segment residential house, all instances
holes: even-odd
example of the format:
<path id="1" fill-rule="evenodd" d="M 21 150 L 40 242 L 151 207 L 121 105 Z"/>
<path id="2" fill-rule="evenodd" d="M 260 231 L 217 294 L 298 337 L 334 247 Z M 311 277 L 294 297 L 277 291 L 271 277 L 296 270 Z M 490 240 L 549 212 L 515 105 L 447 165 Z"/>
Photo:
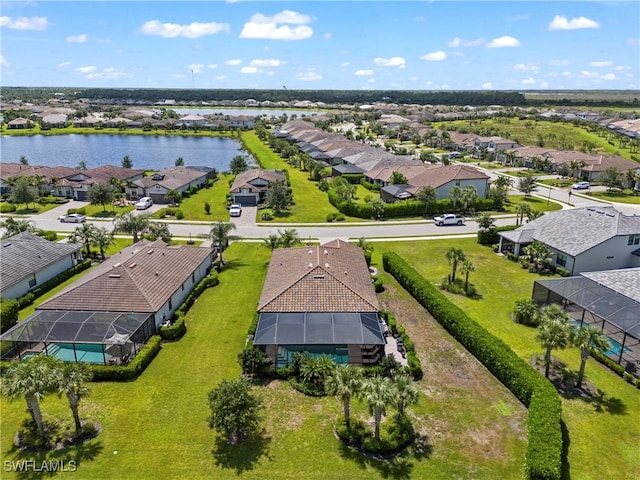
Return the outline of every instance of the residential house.
<path id="1" fill-rule="evenodd" d="M 254 117 L 245 115 L 240 115 L 238 116 L 230 116 L 228 120 L 228 124 L 230 128 L 241 129 L 251 129 L 255 126 L 255 121 Z"/>
<path id="2" fill-rule="evenodd" d="M 552 252 L 554 265 L 566 269 L 570 275 L 577 275 L 583 272 L 618 269 L 640 266 L 640 215 L 632 216 L 625 215 L 612 207 L 588 207 L 579 208 L 550 212 L 512 231 L 498 233 L 500 237 L 499 252 L 511 252 L 521 256 L 523 248 L 535 241 L 543 242 Z"/>
<path id="3" fill-rule="evenodd" d="M 205 125 L 206 119 L 202 116 L 194 114 L 190 114 L 179 118 L 177 126 L 185 126 L 191 128 L 195 125 L 201 127 Z"/>
<path id="4" fill-rule="evenodd" d="M 138 197 L 148 196 L 152 198 L 153 202 L 159 204 L 167 204 L 166 194 L 172 189 L 181 193 L 195 186 L 200 187 L 204 186 L 208 180 L 212 175 L 212 171 L 206 172 L 201 170 L 183 166 L 176 166 L 161 170 L 161 171 L 135 181 L 134 184 L 136 188 L 135 192 Z"/>
<path id="5" fill-rule="evenodd" d="M 253 344 L 262 349 L 277 367 L 283 367 L 290 364 L 294 353 L 305 351 L 313 355 L 329 355 L 338 363 L 346 363 L 358 365 L 376 363 L 384 357 L 385 340 L 383 327 L 378 315 L 380 309 L 362 249 L 341 240 L 335 240 L 322 245 L 277 249 L 273 252 L 257 310 L 259 318 Z"/>
<path id="6" fill-rule="evenodd" d="M 286 183 L 286 177 L 282 171 L 274 170 L 252 169 L 240 173 L 236 176 L 230 190 L 233 203 L 245 206 L 255 206 L 260 203 L 264 202 L 267 189 L 270 183 L 277 181 L 282 181 Z"/>
<path id="7" fill-rule="evenodd" d="M 51 242 L 30 232 L 23 232 L 3 240 L 0 244 L 0 263 L 2 274 L 0 278 L 0 295 L 6 299 L 14 299 L 19 297 L 77 264 L 78 260 L 82 258 L 81 254 L 82 244 Z"/>
<path id="8" fill-rule="evenodd" d="M 93 169 L 83 170 L 76 169 L 74 174 L 66 176 L 56 184 L 54 189 L 57 195 L 69 197 L 81 201 L 87 201 L 88 190 L 94 185 L 110 183 L 112 178 L 129 185 L 138 180 L 143 178 L 144 174 L 144 170 L 139 170 L 110 165 L 104 165 Z"/>
<path id="9" fill-rule="evenodd" d="M 29 120 L 24 118 L 20 117 L 15 119 L 8 122 L 7 125 L 9 129 L 17 129 L 32 128 L 33 124 L 34 123 Z"/>

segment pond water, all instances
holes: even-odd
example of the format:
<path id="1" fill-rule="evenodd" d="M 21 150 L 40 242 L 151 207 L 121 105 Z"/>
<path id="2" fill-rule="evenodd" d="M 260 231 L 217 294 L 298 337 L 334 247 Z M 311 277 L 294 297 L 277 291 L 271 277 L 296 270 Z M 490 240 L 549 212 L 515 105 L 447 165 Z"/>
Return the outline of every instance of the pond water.
<path id="1" fill-rule="evenodd" d="M 114 135 L 70 135 L 0 136 L 0 161 L 8 163 L 18 163 L 21 156 L 26 157 L 30 165 L 77 167 L 81 161 L 85 161 L 88 169 L 104 165 L 120 165 L 124 156 L 129 156 L 133 163 L 133 169 L 159 170 L 174 165 L 177 158 L 182 157 L 186 166 L 205 166 L 214 168 L 219 171 L 228 170 L 231 159 L 237 155 L 245 155 L 249 164 L 255 164 L 254 159 L 240 151 L 241 144 L 237 139 L 214 137 L 201 137 Z"/>

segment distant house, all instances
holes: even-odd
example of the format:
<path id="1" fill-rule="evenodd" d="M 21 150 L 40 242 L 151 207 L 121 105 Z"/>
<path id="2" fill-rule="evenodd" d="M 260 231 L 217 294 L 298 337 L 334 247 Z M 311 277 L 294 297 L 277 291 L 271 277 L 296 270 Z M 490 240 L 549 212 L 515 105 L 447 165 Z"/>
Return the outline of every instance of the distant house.
<path id="1" fill-rule="evenodd" d="M 76 265 L 81 256 L 82 244 L 64 243 L 54 243 L 28 232 L 23 232 L 3 240 L 0 247 L 1 263 L 0 290 L 2 298 L 11 299 L 17 298 L 72 267 Z"/>
<path id="2" fill-rule="evenodd" d="M 61 196 L 69 196 L 69 192 L 72 198 L 81 201 L 87 201 L 88 191 L 93 185 L 109 183 L 113 177 L 122 182 L 133 182 L 144 177 L 144 171 L 109 165 L 104 165 L 93 169 L 83 170 L 77 170 L 73 175 L 67 176 L 55 186 L 54 190 Z"/>
<path id="3" fill-rule="evenodd" d="M 146 177 L 140 179 L 134 182 L 137 188 L 136 192 L 139 197 L 147 196 L 151 197 L 154 203 L 161 204 L 165 204 L 169 203 L 165 196 L 171 189 L 181 193 L 194 186 L 200 187 L 205 185 L 212 173 L 188 167 L 180 166 L 165 169 Z"/>
<path id="4" fill-rule="evenodd" d="M 408 177 L 408 185 L 388 185 L 380 189 L 381 199 L 388 203 L 412 197 L 424 187 L 429 186 L 435 189 L 437 199 L 449 198 L 449 192 L 456 186 L 462 189 L 472 185 L 475 189 L 479 198 L 485 198 L 489 187 L 489 176 L 476 168 L 465 165 L 448 165 L 444 166 L 424 166 L 421 172 Z"/>
<path id="5" fill-rule="evenodd" d="M 240 173 L 236 176 L 230 190 L 232 198 L 232 202 L 246 206 L 255 206 L 264 201 L 268 185 L 273 182 L 278 181 L 282 181 L 286 183 L 286 177 L 282 171 L 274 170 L 252 169 Z"/>
<path id="6" fill-rule="evenodd" d="M 13 120 L 12 120 L 7 123 L 8 128 L 11 129 L 19 129 L 30 128 L 34 125 L 33 124 L 30 120 L 23 118 L 17 118 Z"/>
<path id="7" fill-rule="evenodd" d="M 53 127 L 60 127 L 65 126 L 68 121 L 68 116 L 65 114 L 55 113 L 53 114 L 49 114 L 42 117 L 43 123 Z"/>
<path id="8" fill-rule="evenodd" d="M 618 269 L 640 266 L 640 216 L 627 216 L 612 207 L 586 207 L 550 212 L 513 231 L 501 232 L 499 248 L 501 252 L 512 252 L 518 255 L 522 254 L 522 248 L 538 240 L 552 250 L 555 265 L 568 270 L 570 275 L 576 275 L 583 272 Z"/>
<path id="9" fill-rule="evenodd" d="M 181 117 L 178 121 L 178 126 L 184 125 L 191 128 L 195 125 L 200 126 L 204 126 L 206 119 L 199 115 L 191 114 Z"/>
<path id="10" fill-rule="evenodd" d="M 255 124 L 255 119 L 251 116 L 242 115 L 238 116 L 232 116 L 228 118 L 228 124 L 230 128 L 249 129 L 253 128 Z"/>
<path id="11" fill-rule="evenodd" d="M 373 288 L 369 271 L 361 249 L 342 240 L 335 240 L 318 246 L 278 249 L 274 250 L 258 305 L 259 320 L 254 339 L 254 345 L 264 350 L 276 367 L 284 367 L 290 363 L 295 352 L 307 351 L 312 355 L 329 355 L 338 363 L 347 363 L 359 365 L 376 363 L 384 357 L 385 336 L 378 315 L 380 308 Z"/>
<path id="12" fill-rule="evenodd" d="M 92 363 L 124 363 L 136 353 L 164 322 L 169 320 L 197 283 L 208 275 L 212 262 L 212 249 L 203 247 L 182 246 L 169 246 L 160 241 L 151 242 L 144 240 L 125 249 L 89 272 L 62 292 L 39 306 L 35 313 L 3 334 L 0 340 L 11 343 L 11 348 L 3 349 L 2 358 L 24 358 L 28 355 L 44 353 L 69 361 Z"/>

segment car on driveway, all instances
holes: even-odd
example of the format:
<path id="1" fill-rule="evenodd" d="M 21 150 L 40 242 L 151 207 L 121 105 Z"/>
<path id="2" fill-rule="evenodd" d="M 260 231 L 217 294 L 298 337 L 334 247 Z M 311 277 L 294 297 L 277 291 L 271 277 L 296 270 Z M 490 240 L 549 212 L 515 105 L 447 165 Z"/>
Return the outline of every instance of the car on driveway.
<path id="1" fill-rule="evenodd" d="M 143 197 L 139 199 L 135 205 L 136 209 L 139 210 L 144 210 L 152 206 L 153 202 L 151 198 L 149 197 Z"/>
<path id="2" fill-rule="evenodd" d="M 83 214 L 71 213 L 73 214 L 68 214 L 60 218 L 61 223 L 81 223 L 86 222 L 86 218 Z"/>
<path id="3" fill-rule="evenodd" d="M 242 209 L 240 204 L 231 204 L 229 212 L 231 217 L 237 217 L 241 216 Z"/>
<path id="4" fill-rule="evenodd" d="M 587 181 L 579 181 L 581 182 L 574 183 L 571 188 L 575 190 L 580 189 L 589 189 L 590 187 L 590 183 Z"/>
<path id="5" fill-rule="evenodd" d="M 439 226 L 450 225 L 462 225 L 465 223 L 465 219 L 462 215 L 454 214 L 443 214 L 445 215 L 435 217 L 434 220 L 435 225 Z"/>

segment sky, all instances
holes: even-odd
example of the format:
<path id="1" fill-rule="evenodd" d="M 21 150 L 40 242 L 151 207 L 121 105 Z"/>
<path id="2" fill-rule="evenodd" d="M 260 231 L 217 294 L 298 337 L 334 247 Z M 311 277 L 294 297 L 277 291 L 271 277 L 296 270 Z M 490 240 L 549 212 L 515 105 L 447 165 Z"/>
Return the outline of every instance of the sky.
<path id="1" fill-rule="evenodd" d="M 640 89 L 640 1 L 619 1 L 355 1 L 100 1 L 0 1 L 0 86 L 49 87 L 298 89 L 455 90 Z"/>

